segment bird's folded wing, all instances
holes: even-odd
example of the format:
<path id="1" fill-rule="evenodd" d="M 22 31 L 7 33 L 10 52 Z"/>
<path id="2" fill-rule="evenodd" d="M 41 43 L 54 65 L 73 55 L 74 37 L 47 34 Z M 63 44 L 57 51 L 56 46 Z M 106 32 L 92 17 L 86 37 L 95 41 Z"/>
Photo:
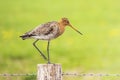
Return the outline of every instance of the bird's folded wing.
<path id="1" fill-rule="evenodd" d="M 58 30 L 57 22 L 53 21 L 54 22 L 49 22 L 45 24 L 42 24 L 38 26 L 34 29 L 26 33 L 27 34 L 34 36 L 46 35 L 53 34 L 57 34 Z"/>

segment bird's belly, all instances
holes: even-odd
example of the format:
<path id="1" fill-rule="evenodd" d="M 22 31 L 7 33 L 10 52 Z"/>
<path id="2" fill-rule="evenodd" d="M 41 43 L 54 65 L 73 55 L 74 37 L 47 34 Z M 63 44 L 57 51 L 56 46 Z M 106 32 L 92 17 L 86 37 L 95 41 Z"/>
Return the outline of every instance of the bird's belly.
<path id="1" fill-rule="evenodd" d="M 31 37 L 35 39 L 46 40 L 50 40 L 56 38 L 56 36 L 52 34 L 48 34 L 50 35 L 43 35 L 33 36 Z"/>

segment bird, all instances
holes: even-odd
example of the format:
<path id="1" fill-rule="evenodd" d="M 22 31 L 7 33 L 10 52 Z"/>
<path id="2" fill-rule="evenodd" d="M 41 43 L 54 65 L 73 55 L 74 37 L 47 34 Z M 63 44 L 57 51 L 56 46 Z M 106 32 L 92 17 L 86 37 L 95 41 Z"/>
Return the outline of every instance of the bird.
<path id="1" fill-rule="evenodd" d="M 62 20 L 59 21 L 53 21 L 42 24 L 39 25 L 32 30 L 29 31 L 20 36 L 23 40 L 30 39 L 35 39 L 35 42 L 34 40 L 33 45 L 38 51 L 43 58 L 48 61 L 48 65 L 49 64 L 51 63 L 50 58 L 49 51 L 50 41 L 56 38 L 57 38 L 63 34 L 65 30 L 65 27 L 68 26 L 70 27 L 77 32 L 82 35 L 84 35 L 82 33 L 72 26 L 68 19 L 69 18 L 64 18 L 66 17 L 60 19 Z M 43 53 L 36 45 L 36 43 L 40 40 L 46 40 L 47 42 L 47 58 Z"/>

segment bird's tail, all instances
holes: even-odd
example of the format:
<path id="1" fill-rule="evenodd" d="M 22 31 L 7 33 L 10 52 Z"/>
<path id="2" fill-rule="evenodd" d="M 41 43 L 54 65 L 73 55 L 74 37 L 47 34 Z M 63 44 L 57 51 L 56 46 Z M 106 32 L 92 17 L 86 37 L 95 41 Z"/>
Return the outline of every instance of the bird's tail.
<path id="1" fill-rule="evenodd" d="M 27 34 L 23 34 L 25 35 L 19 36 L 20 37 L 24 40 L 31 37 L 31 35 Z"/>

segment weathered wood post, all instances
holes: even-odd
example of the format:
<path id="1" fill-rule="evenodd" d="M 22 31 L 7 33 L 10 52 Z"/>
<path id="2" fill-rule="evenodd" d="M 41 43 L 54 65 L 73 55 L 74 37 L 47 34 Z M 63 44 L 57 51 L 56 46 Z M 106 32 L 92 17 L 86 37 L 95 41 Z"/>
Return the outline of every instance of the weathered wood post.
<path id="1" fill-rule="evenodd" d="M 37 80 L 62 80 L 62 72 L 61 65 L 59 64 L 38 64 L 37 67 L 38 67 L 37 76 Z"/>

